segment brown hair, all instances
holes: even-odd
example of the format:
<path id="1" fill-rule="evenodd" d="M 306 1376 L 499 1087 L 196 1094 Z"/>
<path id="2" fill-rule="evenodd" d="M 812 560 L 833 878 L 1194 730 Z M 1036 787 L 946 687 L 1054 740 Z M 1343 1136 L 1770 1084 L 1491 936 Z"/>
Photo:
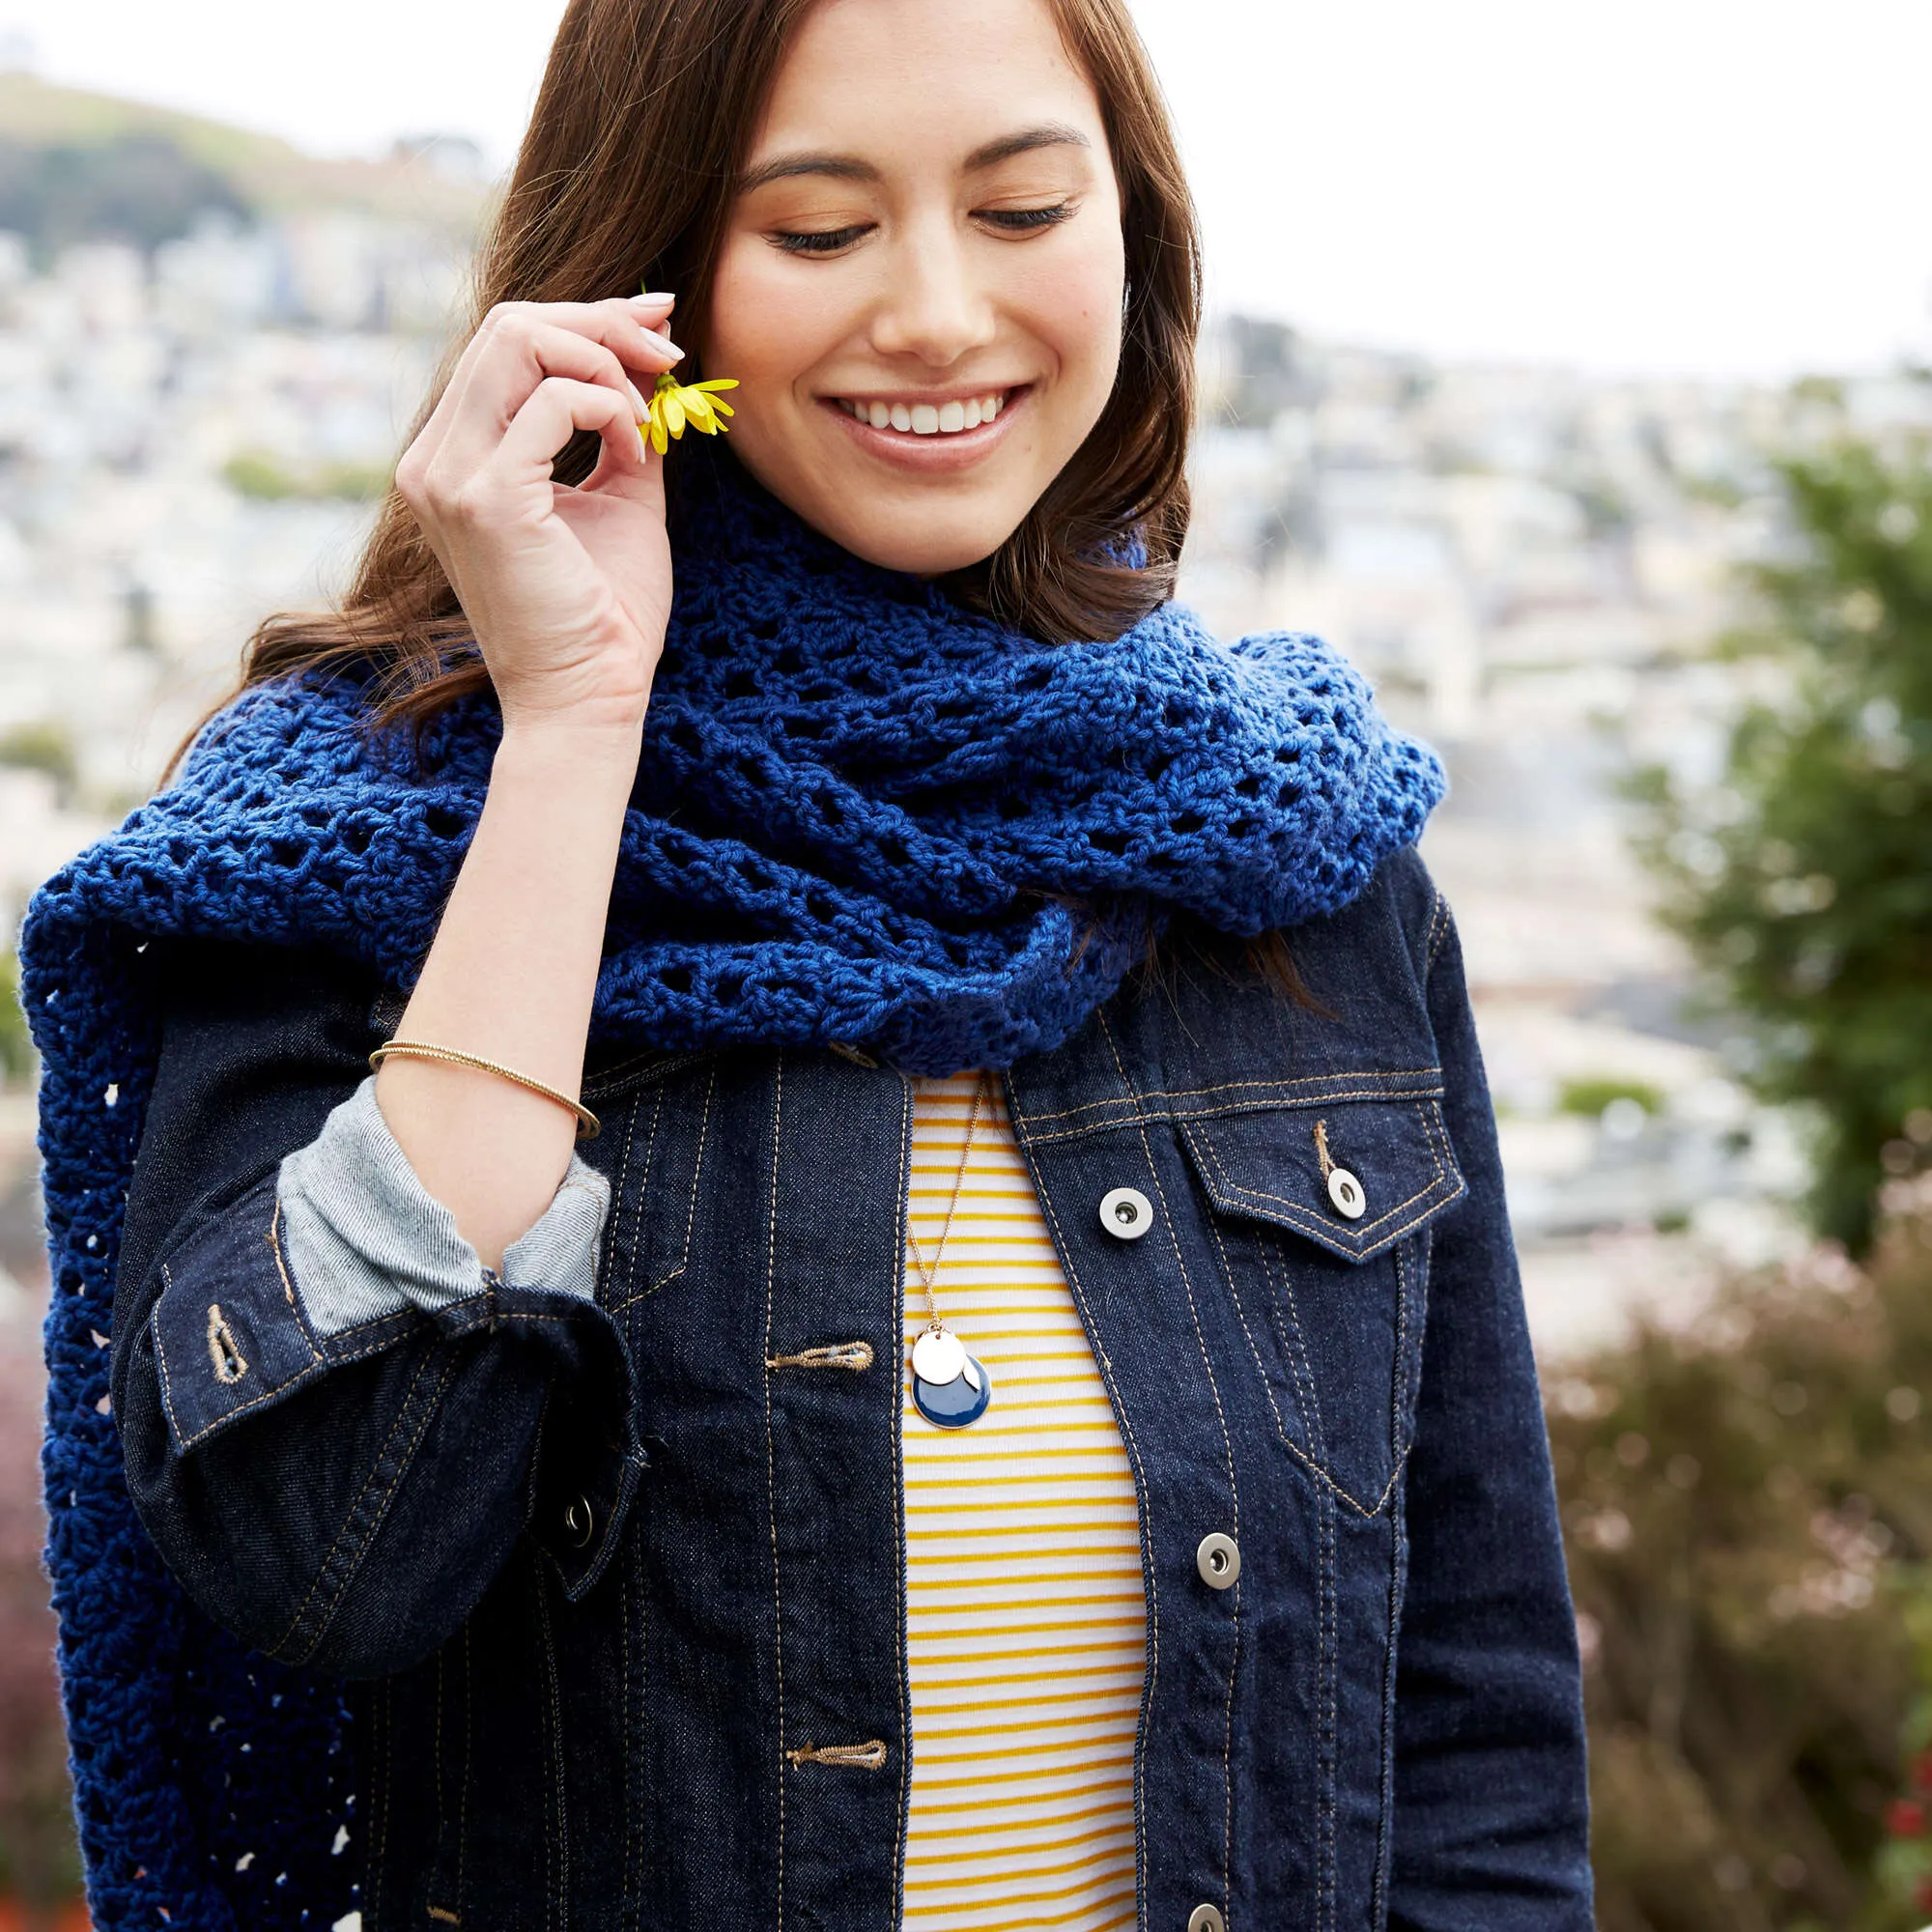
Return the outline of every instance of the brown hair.
<path id="1" fill-rule="evenodd" d="M 746 146 L 791 33 L 813 0 L 569 0 L 511 179 L 478 258 L 469 336 L 497 303 L 600 299 L 648 287 L 676 290 L 686 331 L 700 341 L 703 304 Z M 987 560 L 949 581 L 959 599 L 1046 641 L 1114 638 L 1170 594 L 1189 514 L 1184 463 L 1192 408 L 1201 279 L 1196 220 L 1159 88 L 1122 0 L 1047 0 L 1070 53 L 1083 65 L 1098 95 L 1122 195 L 1128 283 L 1117 384 L 1095 428 L 1011 537 Z M 242 684 L 358 662 L 381 672 L 379 717 L 419 723 L 488 679 L 454 593 L 408 506 L 391 489 L 346 597 L 335 611 L 273 615 L 249 639 Z M 595 456 L 595 438 L 578 437 L 557 458 L 558 479 L 581 482 Z M 414 426 L 426 421 L 461 350 L 452 348 Z"/>

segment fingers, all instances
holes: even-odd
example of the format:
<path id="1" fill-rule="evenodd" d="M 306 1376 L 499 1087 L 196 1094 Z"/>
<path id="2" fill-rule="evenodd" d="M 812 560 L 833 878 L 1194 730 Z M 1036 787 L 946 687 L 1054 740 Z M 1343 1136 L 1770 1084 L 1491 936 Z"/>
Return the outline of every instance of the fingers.
<path id="1" fill-rule="evenodd" d="M 562 374 L 592 380 L 629 380 L 627 365 L 651 378 L 679 359 L 681 351 L 644 319 L 651 311 L 622 300 L 596 304 L 501 304 L 492 310 L 467 351 L 447 394 L 449 431 L 495 416 L 494 431 L 499 433 L 546 374 Z"/>
<path id="2" fill-rule="evenodd" d="M 672 298 L 655 296 L 586 303 L 505 303 L 493 308 L 467 348 L 434 412 L 398 468 L 398 482 L 408 497 L 412 488 L 435 490 L 439 471 L 451 482 L 486 462 L 512 418 L 543 381 L 552 376 L 600 383 L 626 396 L 638 394 L 633 370 L 649 382 L 679 359 L 682 353 L 661 330 Z"/>
<path id="3" fill-rule="evenodd" d="M 497 355 L 481 359 L 466 394 L 456 408 L 433 460 L 435 469 L 461 474 L 471 473 L 489 462 L 513 419 L 546 379 L 560 378 L 606 387 L 639 419 L 648 412 L 644 397 L 615 351 L 607 344 L 549 321 L 532 321 L 516 328 Z"/>
<path id="4" fill-rule="evenodd" d="M 625 298 L 597 303 L 502 304 L 492 310 L 471 344 L 479 375 L 506 358 L 514 361 L 520 345 L 540 329 L 560 328 L 604 347 L 631 368 L 653 376 L 680 360 L 682 353 L 664 331 L 668 311 L 660 298 Z"/>
<path id="5" fill-rule="evenodd" d="M 639 475 L 645 469 L 643 441 L 638 431 L 638 416 L 629 396 L 601 384 L 553 376 L 543 381 L 513 416 L 490 466 L 507 487 L 505 495 L 536 477 L 548 484 L 554 456 L 577 431 L 596 431 L 602 444 L 597 470 L 611 477 Z"/>
<path id="6" fill-rule="evenodd" d="M 641 466 L 629 464 L 628 453 L 613 459 L 602 453 L 591 474 L 568 496 L 577 498 L 615 497 L 628 503 L 654 506 L 662 516 L 664 501 L 664 475 L 666 460 L 640 439 L 638 445 Z"/>

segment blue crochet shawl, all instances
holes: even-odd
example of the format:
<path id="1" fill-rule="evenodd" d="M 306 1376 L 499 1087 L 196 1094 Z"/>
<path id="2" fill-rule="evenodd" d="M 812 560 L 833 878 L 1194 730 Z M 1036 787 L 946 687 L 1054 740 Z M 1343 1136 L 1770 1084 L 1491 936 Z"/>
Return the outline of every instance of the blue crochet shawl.
<path id="1" fill-rule="evenodd" d="M 1382 861 L 1416 838 L 1444 783 L 1433 754 L 1388 729 L 1356 674 L 1316 639 L 1283 633 L 1219 644 L 1187 611 L 1166 605 L 1114 642 L 1046 646 L 967 613 L 933 585 L 859 563 L 747 482 L 730 459 L 684 449 L 674 609 L 622 842 L 592 1037 L 602 1044 L 862 1043 L 912 1072 L 1003 1065 L 1061 1042 L 1108 995 L 1172 914 L 1248 936 L 1342 907 Z M 426 948 L 485 792 L 497 722 L 486 701 L 443 713 L 421 743 L 368 732 L 362 685 L 342 676 L 256 689 L 206 728 L 177 782 L 61 871 L 34 899 L 22 941 L 23 999 L 43 1062 L 41 1132 L 53 1273 L 45 1475 L 62 1669 L 91 1904 L 101 1931 L 261 1932 L 327 1927 L 353 1908 L 354 1776 L 339 1687 L 251 1655 L 195 1611 L 161 1566 L 129 1506 L 107 1392 L 114 1271 L 124 1201 L 156 1065 L 156 1025 L 131 958 L 150 934 L 211 935 L 328 949 L 407 985 Z"/>

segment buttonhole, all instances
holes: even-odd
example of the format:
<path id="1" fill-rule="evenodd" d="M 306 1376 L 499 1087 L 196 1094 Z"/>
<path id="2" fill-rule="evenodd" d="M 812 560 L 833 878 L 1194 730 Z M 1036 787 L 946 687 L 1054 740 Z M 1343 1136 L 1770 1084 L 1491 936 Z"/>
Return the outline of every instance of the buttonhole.
<path id="1" fill-rule="evenodd" d="M 864 1339 L 850 1342 L 806 1349 L 796 1353 L 767 1357 L 767 1368 L 830 1368 L 862 1371 L 870 1367 L 875 1359 L 872 1345 Z"/>
<path id="2" fill-rule="evenodd" d="M 208 1313 L 207 1336 L 209 1350 L 216 1378 L 226 1385 L 238 1382 L 247 1374 L 248 1364 L 242 1354 L 235 1336 L 217 1303 L 211 1303 Z"/>

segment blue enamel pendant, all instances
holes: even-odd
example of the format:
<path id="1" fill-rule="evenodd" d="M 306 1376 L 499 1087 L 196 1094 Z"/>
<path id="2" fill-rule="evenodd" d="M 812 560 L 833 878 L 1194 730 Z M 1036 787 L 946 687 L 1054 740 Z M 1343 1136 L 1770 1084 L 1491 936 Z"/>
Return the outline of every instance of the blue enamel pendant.
<path id="1" fill-rule="evenodd" d="M 970 1356 L 954 1335 L 937 1323 L 921 1334 L 912 1350 L 913 1397 L 920 1413 L 935 1426 L 953 1430 L 971 1425 L 984 1413 L 990 1403 L 990 1379 L 981 1362 Z"/>

